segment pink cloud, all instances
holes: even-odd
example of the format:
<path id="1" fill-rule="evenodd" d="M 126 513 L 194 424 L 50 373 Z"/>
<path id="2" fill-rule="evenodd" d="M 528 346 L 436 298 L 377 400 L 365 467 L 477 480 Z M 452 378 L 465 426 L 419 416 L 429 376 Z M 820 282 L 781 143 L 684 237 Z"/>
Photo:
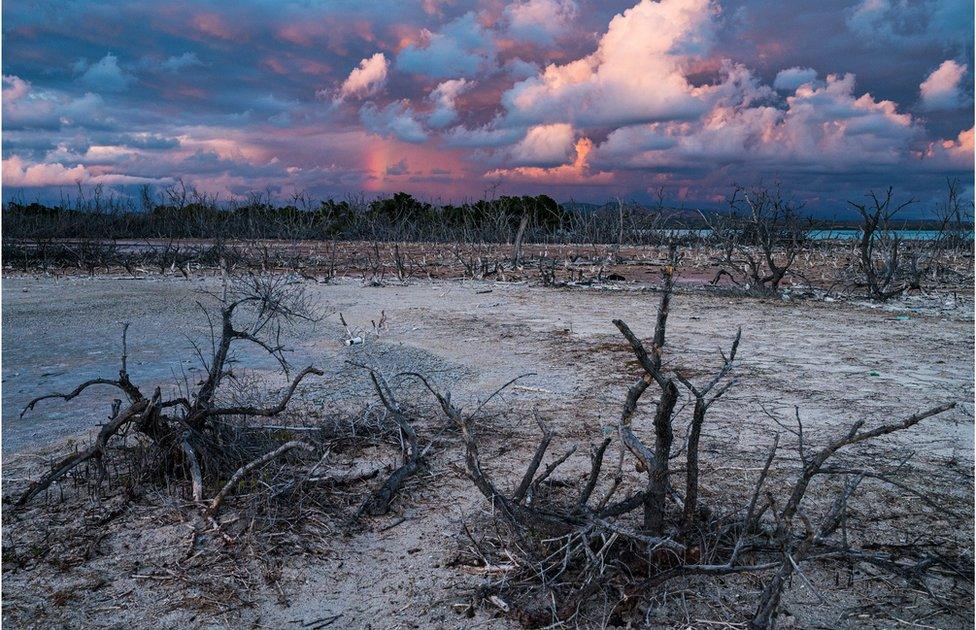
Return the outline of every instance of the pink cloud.
<path id="1" fill-rule="evenodd" d="M 383 87 L 387 78 L 389 65 L 384 53 L 376 53 L 372 56 L 361 60 L 358 66 L 352 70 L 347 78 L 339 88 L 338 95 L 339 100 L 351 97 L 365 97 L 374 94 Z"/>
<path id="2" fill-rule="evenodd" d="M 73 167 L 66 167 L 59 163 L 28 163 L 17 156 L 2 160 L 2 177 L 4 186 L 13 188 L 22 187 L 26 188 L 56 186 L 73 186 L 78 183 L 91 185 L 98 184 L 129 184 L 158 183 L 163 180 L 131 176 L 117 173 L 94 173 L 81 163 Z"/>
<path id="3" fill-rule="evenodd" d="M 428 95 L 428 99 L 435 105 L 434 111 L 429 114 L 427 121 L 430 126 L 440 128 L 452 123 L 457 118 L 456 101 L 460 95 L 474 87 L 474 82 L 462 78 L 442 82 Z"/>
<path id="4" fill-rule="evenodd" d="M 566 123 L 532 126 L 523 139 L 511 148 L 507 162 L 517 165 L 540 166 L 553 166 L 567 163 L 574 151 L 574 138 L 575 134 L 572 126 Z"/>
<path id="5" fill-rule="evenodd" d="M 720 96 L 709 112 L 696 121 L 656 123 L 613 130 L 596 151 L 600 164 L 616 162 L 635 168 L 658 168 L 693 165 L 702 161 L 747 163 L 784 168 L 804 169 L 816 165 L 822 168 L 840 169 L 863 164 L 892 164 L 904 159 L 920 131 L 911 115 L 899 112 L 894 102 L 875 99 L 869 94 L 856 95 L 853 75 L 829 75 L 823 85 L 803 84 L 787 99 L 785 108 L 755 103 L 756 96 L 767 90 L 750 79 L 748 71 L 740 67 L 729 67 L 729 76 L 738 75 L 735 80 L 727 80 L 714 90 Z"/>
<path id="6" fill-rule="evenodd" d="M 613 18 L 595 53 L 564 65 L 550 64 L 542 74 L 519 82 L 501 97 L 509 119 L 530 122 L 570 122 L 595 125 L 618 125 L 676 118 L 690 118 L 707 109 L 697 89 L 690 85 L 683 72 L 690 59 L 707 51 L 711 38 L 714 8 L 709 0 L 645 0 Z"/>
<path id="7" fill-rule="evenodd" d="M 974 143 L 974 128 L 972 127 L 967 130 L 960 132 L 956 138 L 943 140 L 937 142 L 929 143 L 920 156 L 924 163 L 935 168 L 953 167 L 972 170 L 974 165 L 974 150 L 976 150 L 976 143 Z"/>
<path id="8" fill-rule="evenodd" d="M 594 147 L 591 140 L 585 137 L 580 139 L 574 144 L 575 157 L 571 163 L 550 167 L 526 166 L 491 170 L 484 174 L 484 178 L 511 183 L 538 183 L 550 185 L 572 185 L 603 186 L 612 184 L 615 180 L 614 174 L 610 172 L 598 171 L 591 171 L 588 162 L 588 157 Z"/>
<path id="9" fill-rule="evenodd" d="M 2 100 L 6 103 L 14 102 L 27 96 L 31 87 L 29 82 L 25 81 L 19 77 L 12 75 L 3 75 L 2 80 L 3 84 L 2 91 Z"/>
<path id="10" fill-rule="evenodd" d="M 569 32 L 573 22 L 577 16 L 578 6 L 574 0 L 523 0 L 507 6 L 504 11 L 505 16 L 508 22 L 508 32 L 514 37 L 543 45 L 552 44 L 555 39 Z"/>
<path id="11" fill-rule="evenodd" d="M 946 60 L 919 85 L 922 108 L 929 111 L 952 109 L 965 106 L 966 102 L 961 90 L 961 82 L 967 70 L 967 64 L 960 64 L 953 60 Z"/>
<path id="12" fill-rule="evenodd" d="M 27 164 L 17 155 L 10 158 L 2 160 L 2 176 L 4 186 L 13 187 L 29 187 L 73 185 L 77 182 L 85 183 L 91 178 L 85 166 L 79 165 L 69 168 L 57 163 L 45 164 Z"/>

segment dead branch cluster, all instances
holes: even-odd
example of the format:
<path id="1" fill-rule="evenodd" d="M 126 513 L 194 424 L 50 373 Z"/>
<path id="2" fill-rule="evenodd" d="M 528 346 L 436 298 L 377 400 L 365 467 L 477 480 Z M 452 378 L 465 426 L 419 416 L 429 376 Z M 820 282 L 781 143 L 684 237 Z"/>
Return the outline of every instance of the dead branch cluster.
<path id="1" fill-rule="evenodd" d="M 91 387 L 103 386 L 116 388 L 125 397 L 116 399 L 109 419 L 90 446 L 65 458 L 29 486 L 15 502 L 19 507 L 24 505 L 82 464 L 93 463 L 102 471 L 110 441 L 123 433 L 134 432 L 148 444 L 158 460 L 158 473 L 165 474 L 184 467 L 192 477 L 195 500 L 201 500 L 203 479 L 219 479 L 236 454 L 226 442 L 225 419 L 232 418 L 274 417 L 284 411 L 301 382 L 310 375 L 322 375 L 322 371 L 310 365 L 296 374 L 277 402 L 266 407 L 225 405 L 218 396 L 222 383 L 236 378 L 231 366 L 235 349 L 246 344 L 256 346 L 274 358 L 287 375 L 290 370 L 282 339 L 283 327 L 293 321 L 313 318 L 302 287 L 286 276 L 261 276 L 249 275 L 225 284 L 223 294 L 216 297 L 220 306 L 216 319 L 201 305 L 210 323 L 210 348 L 206 353 L 197 343 L 193 346 L 205 370 L 205 377 L 192 387 L 187 380 L 185 394 L 164 400 L 159 387 L 149 396 L 131 380 L 127 365 L 128 352 L 127 325 L 123 327 L 121 360 L 117 379 L 98 378 L 84 382 L 70 392 L 49 394 L 31 400 L 22 414 L 29 412 L 40 402 L 54 398 L 70 401 Z M 250 316 L 250 325 L 240 326 L 244 311 Z"/>
<path id="2" fill-rule="evenodd" d="M 748 622 L 751 628 L 774 628 L 784 590 L 794 576 L 807 580 L 801 567 L 814 561 L 869 565 L 932 593 L 930 582 L 946 578 L 953 587 L 973 581 L 972 559 L 947 558 L 916 545 L 856 547 L 848 539 L 849 506 L 864 479 L 873 478 L 899 484 L 879 471 L 833 463 L 838 453 L 863 442 L 910 428 L 955 406 L 955 402 L 935 406 L 897 421 L 868 428 L 860 420 L 814 449 L 796 412 L 797 429 L 775 421 L 795 437 L 800 466 L 782 490 L 773 490 L 767 482 L 771 467 L 783 450 L 779 433 L 775 434 L 751 492 L 737 499 L 725 497 L 721 507 L 705 504 L 700 497 L 700 439 L 708 410 L 734 385 L 733 370 L 742 331 L 737 332 L 712 377 L 696 384 L 679 370 L 665 369 L 663 360 L 673 277 L 671 267 L 664 269 L 664 284 L 652 341 L 647 345 L 621 319 L 613 322 L 627 341 L 644 374 L 627 390 L 617 425 L 590 448 L 588 473 L 558 480 L 552 474 L 575 453 L 575 446 L 542 467 L 555 435 L 540 421 L 542 438 L 515 489 L 506 490 L 483 464 L 472 417 L 424 380 L 446 415 L 461 430 L 468 476 L 490 504 L 490 532 L 477 538 L 469 533 L 469 561 L 490 579 L 481 592 L 484 600 L 525 625 L 535 627 L 557 624 L 647 624 L 648 603 L 667 583 L 680 579 L 722 579 L 739 574 L 766 576 Z M 845 473 L 847 481 L 820 517 L 816 503 L 808 500 L 808 490 L 821 478 Z M 633 426 L 643 399 L 652 388 L 659 393 L 651 409 L 652 426 L 646 439 Z M 683 387 L 690 402 L 691 417 L 682 446 L 674 445 Z M 619 461 L 608 470 L 605 461 L 614 433 L 619 441 Z M 628 487 L 623 475 L 625 459 L 644 479 Z"/>
<path id="3" fill-rule="evenodd" d="M 301 282 L 287 275 L 249 275 L 228 277 L 220 294 L 209 295 L 218 305 L 214 311 L 197 302 L 210 325 L 208 344 L 191 343 L 205 376 L 192 385 L 186 376 L 173 397 L 164 397 L 158 387 L 149 395 L 132 381 L 128 369 L 128 324 L 123 326 L 120 366 L 117 378 L 96 378 L 80 384 L 72 392 L 41 395 L 28 403 L 22 415 L 48 399 L 74 400 L 92 387 L 116 388 L 122 397 L 114 400 L 109 418 L 91 443 L 54 462 L 16 497 L 13 504 L 20 509 L 70 479 L 74 484 L 81 478 L 96 498 L 110 471 L 127 470 L 134 484 L 153 482 L 167 486 L 185 482 L 190 501 L 200 509 L 201 526 L 216 525 L 215 516 L 231 495 L 237 505 L 279 521 L 299 514 L 307 499 L 319 508 L 338 507 L 346 503 L 362 503 L 361 513 L 385 514 L 400 485 L 418 467 L 417 439 L 390 389 L 377 372 L 372 375 L 384 407 L 368 404 L 357 410 L 343 409 L 310 422 L 274 423 L 274 419 L 285 413 L 304 380 L 324 373 L 312 365 L 293 373 L 284 340 L 290 327 L 319 320 Z M 348 474 L 333 474 L 327 461 L 347 450 L 401 443 L 398 434 L 414 446 L 409 451 L 409 468 L 397 471 L 374 495 L 367 491 L 367 499 L 342 491 L 338 503 L 306 491 L 310 486 L 335 490 L 372 479 L 385 467 L 380 465 Z M 273 358 L 289 383 L 276 395 L 264 395 L 239 365 L 237 351 L 249 345 Z"/>
<path id="4" fill-rule="evenodd" d="M 870 203 L 849 202 L 862 219 L 854 276 L 855 284 L 866 289 L 869 296 L 876 301 L 886 301 L 908 291 L 921 291 L 927 285 L 935 285 L 947 278 L 958 278 L 958 272 L 946 264 L 947 253 L 962 250 L 963 237 L 958 226 L 964 225 L 959 180 L 948 180 L 946 200 L 937 211 L 939 221 L 934 237 L 922 241 L 905 239 L 897 229 L 898 215 L 918 202 L 913 197 L 896 203 L 892 187 L 880 194 L 873 192 L 868 195 Z"/>

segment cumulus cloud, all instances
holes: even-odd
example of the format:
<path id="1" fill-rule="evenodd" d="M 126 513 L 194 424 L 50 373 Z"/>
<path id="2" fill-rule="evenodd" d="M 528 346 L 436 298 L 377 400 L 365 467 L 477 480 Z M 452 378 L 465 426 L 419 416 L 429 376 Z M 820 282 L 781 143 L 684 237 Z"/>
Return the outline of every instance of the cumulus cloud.
<path id="1" fill-rule="evenodd" d="M 474 83 L 462 78 L 442 82 L 429 94 L 428 99 L 435 104 L 435 109 L 427 116 L 427 122 L 430 127 L 437 128 L 442 128 L 454 122 L 457 118 L 455 103 L 459 95 L 473 87 Z"/>
<path id="2" fill-rule="evenodd" d="M 548 186 L 557 185 L 607 186 L 615 181 L 614 173 L 609 171 L 592 171 L 588 163 L 588 157 L 593 148 L 593 143 L 589 138 L 581 137 L 574 145 L 575 156 L 571 163 L 549 167 L 533 166 L 522 166 L 494 169 L 487 172 L 484 177 L 491 180 L 498 180 L 510 183 L 532 183 L 543 184 Z"/>
<path id="3" fill-rule="evenodd" d="M 362 98 L 372 96 L 381 90 L 386 83 L 386 78 L 390 65 L 383 53 L 378 53 L 359 62 L 339 88 L 336 98 L 337 102 L 350 97 Z M 321 90 L 315 94 L 319 96 L 325 96 L 325 91 Z"/>
<path id="4" fill-rule="evenodd" d="M 538 166 L 543 167 L 560 165 L 570 160 L 574 147 L 574 132 L 571 125 L 564 123 L 541 125 L 530 128 L 524 138 L 510 149 L 508 163 L 520 166 Z"/>
<path id="5" fill-rule="evenodd" d="M 383 108 L 379 108 L 372 102 L 366 103 L 359 111 L 361 121 L 366 128 L 378 135 L 386 137 L 392 136 L 405 142 L 416 143 L 424 142 L 428 136 L 421 124 L 415 119 L 413 111 L 406 100 L 400 100 L 391 103 Z"/>
<path id="6" fill-rule="evenodd" d="M 55 130 L 63 127 L 80 125 L 96 127 L 104 125 L 107 118 L 104 112 L 104 101 L 100 96 L 89 92 L 79 97 L 72 97 L 64 93 L 52 90 L 36 89 L 31 83 L 13 75 L 4 75 L 2 96 L 3 122 L 5 129 L 24 129 Z"/>
<path id="7" fill-rule="evenodd" d="M 16 155 L 2 160 L 2 176 L 4 187 L 27 188 L 61 186 L 70 186 L 79 183 L 86 184 L 129 185 L 133 184 L 156 183 L 159 179 L 133 176 L 116 173 L 107 173 L 97 174 L 90 171 L 86 166 L 79 164 L 72 167 L 67 167 L 59 163 L 29 163 Z"/>
<path id="8" fill-rule="evenodd" d="M 828 75 L 823 85 L 805 83 L 785 100 L 785 107 L 751 102 L 750 89 L 724 95 L 702 119 L 694 124 L 665 122 L 614 130 L 597 150 L 596 159 L 600 164 L 622 163 L 631 168 L 658 168 L 700 165 L 748 164 L 758 168 L 774 166 L 777 170 L 840 170 L 854 166 L 870 168 L 902 162 L 920 131 L 911 115 L 899 112 L 896 104 L 886 100 L 877 100 L 868 93 L 856 95 L 854 75 Z"/>
<path id="9" fill-rule="evenodd" d="M 17 76 L 11 75 L 2 75 L 2 101 L 9 103 L 21 99 L 27 96 L 30 91 L 30 83 Z"/>
<path id="10" fill-rule="evenodd" d="M 135 82 L 135 78 L 122 70 L 115 55 L 108 53 L 102 59 L 86 68 L 78 79 L 81 83 L 92 90 L 104 92 L 121 92 L 126 90 L 131 84 Z"/>
<path id="11" fill-rule="evenodd" d="M 384 54 L 380 52 L 360 61 L 359 65 L 351 71 L 349 75 L 339 88 L 339 100 L 351 97 L 366 97 L 375 94 L 385 85 L 387 77 L 389 64 Z"/>
<path id="12" fill-rule="evenodd" d="M 474 12 L 468 12 L 445 25 L 440 31 L 434 33 L 427 30 L 423 32 L 424 45 L 410 44 L 397 55 L 396 67 L 405 72 L 437 78 L 462 77 L 469 78 L 494 67 L 497 53 L 494 38 L 478 21 Z"/>
<path id="13" fill-rule="evenodd" d="M 937 168 L 955 168 L 972 171 L 974 150 L 976 152 L 976 144 L 974 144 L 974 127 L 970 128 L 959 133 L 956 138 L 930 143 L 921 156 L 924 164 Z"/>
<path id="14" fill-rule="evenodd" d="M 961 89 L 961 82 L 967 70 L 966 64 L 960 64 L 953 60 L 946 60 L 920 84 L 920 96 L 922 108 L 927 111 L 932 111 L 953 109 L 965 106 L 966 101 Z"/>
<path id="15" fill-rule="evenodd" d="M 689 83 L 684 73 L 691 58 L 707 51 L 711 40 L 713 7 L 709 0 L 644 0 L 613 18 L 595 53 L 564 65 L 551 64 L 539 75 L 517 83 L 501 97 L 510 120 L 529 123 L 570 122 L 586 125 L 624 125 L 656 120 L 693 118 L 707 110 L 703 95 Z"/>
<path id="16" fill-rule="evenodd" d="M 778 72 L 773 83 L 773 87 L 777 90 L 792 92 L 802 85 L 814 82 L 817 77 L 817 71 L 811 68 L 792 67 Z"/>
<path id="17" fill-rule="evenodd" d="M 39 94 L 33 90 L 31 83 L 13 75 L 2 75 L 2 104 L 4 129 L 33 128 L 56 128 L 61 124 L 57 112 L 57 102 L 44 94 Z"/>
<path id="18" fill-rule="evenodd" d="M 29 164 L 16 155 L 2 161 L 2 176 L 4 186 L 13 187 L 30 187 L 72 185 L 76 182 L 87 181 L 90 177 L 85 167 L 80 164 L 72 168 L 68 168 L 58 163 Z"/>
<path id="19" fill-rule="evenodd" d="M 512 37 L 542 45 L 551 45 L 555 39 L 567 33 L 577 15 L 578 8 L 575 0 L 525 0 L 507 6 L 503 12 L 508 24 L 507 31 Z"/>

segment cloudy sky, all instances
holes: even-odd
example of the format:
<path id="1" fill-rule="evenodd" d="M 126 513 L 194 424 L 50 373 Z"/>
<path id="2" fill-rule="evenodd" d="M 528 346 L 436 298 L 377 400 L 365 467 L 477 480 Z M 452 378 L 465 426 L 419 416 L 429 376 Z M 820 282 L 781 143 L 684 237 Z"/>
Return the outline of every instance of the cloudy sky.
<path id="1" fill-rule="evenodd" d="M 460 200 L 498 194 L 546 192 L 560 200 L 651 199 L 659 190 L 690 205 L 719 203 L 732 183 L 779 182 L 814 210 L 835 214 L 845 200 L 889 184 L 920 199 L 934 200 L 947 176 L 960 178 L 973 191 L 973 5 L 971 0 L 825 0 L 818 2 L 767 0 L 669 0 L 652 1 L 522 0 L 514 3 L 454 0 L 170 2 L 35 1 L 9 0 L 3 3 L 3 198 L 51 199 L 81 183 L 130 192 L 141 183 L 164 188 L 179 179 L 226 200 L 259 189 L 284 198 L 300 190 L 320 197 L 405 190 L 430 199 Z"/>

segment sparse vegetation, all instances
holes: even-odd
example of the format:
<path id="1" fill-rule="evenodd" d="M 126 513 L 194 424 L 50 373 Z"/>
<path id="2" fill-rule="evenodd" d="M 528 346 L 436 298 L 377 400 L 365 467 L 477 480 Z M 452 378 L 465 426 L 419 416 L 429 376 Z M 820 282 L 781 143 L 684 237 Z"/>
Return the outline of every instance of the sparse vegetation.
<path id="1" fill-rule="evenodd" d="M 872 299 L 885 300 L 903 293 L 970 281 L 962 260 L 971 255 L 972 229 L 955 181 L 949 181 L 947 198 L 931 222 L 910 224 L 897 218 L 891 195 L 874 197 L 874 209 L 852 202 L 863 218 L 858 239 L 811 238 L 812 233 L 829 234 L 824 226 L 802 216 L 802 207 L 777 188 L 733 188 L 727 212 L 702 214 L 666 208 L 663 189 L 654 208 L 616 201 L 601 207 L 559 204 L 547 195 L 499 198 L 458 205 L 437 205 L 400 193 L 387 198 L 314 201 L 298 194 L 287 205 L 274 204 L 269 194 L 224 204 L 181 184 L 156 195 L 145 188 L 138 204 L 103 194 L 98 188 L 55 207 L 11 202 L 4 207 L 3 260 L 8 269 L 53 271 L 74 269 L 90 274 L 117 269 L 130 274 L 175 273 L 188 278 L 195 269 L 289 270 L 328 282 L 338 275 L 360 276 L 365 283 L 454 276 L 511 280 L 537 276 L 547 285 L 588 282 L 635 275 L 627 268 L 655 266 L 669 243 L 678 242 L 690 249 L 698 267 L 720 286 L 725 279 L 742 291 L 775 295 L 785 286 L 867 293 Z M 930 230 L 926 238 L 905 239 L 900 232 L 911 225 Z M 637 275 L 652 278 L 653 268 Z"/>

